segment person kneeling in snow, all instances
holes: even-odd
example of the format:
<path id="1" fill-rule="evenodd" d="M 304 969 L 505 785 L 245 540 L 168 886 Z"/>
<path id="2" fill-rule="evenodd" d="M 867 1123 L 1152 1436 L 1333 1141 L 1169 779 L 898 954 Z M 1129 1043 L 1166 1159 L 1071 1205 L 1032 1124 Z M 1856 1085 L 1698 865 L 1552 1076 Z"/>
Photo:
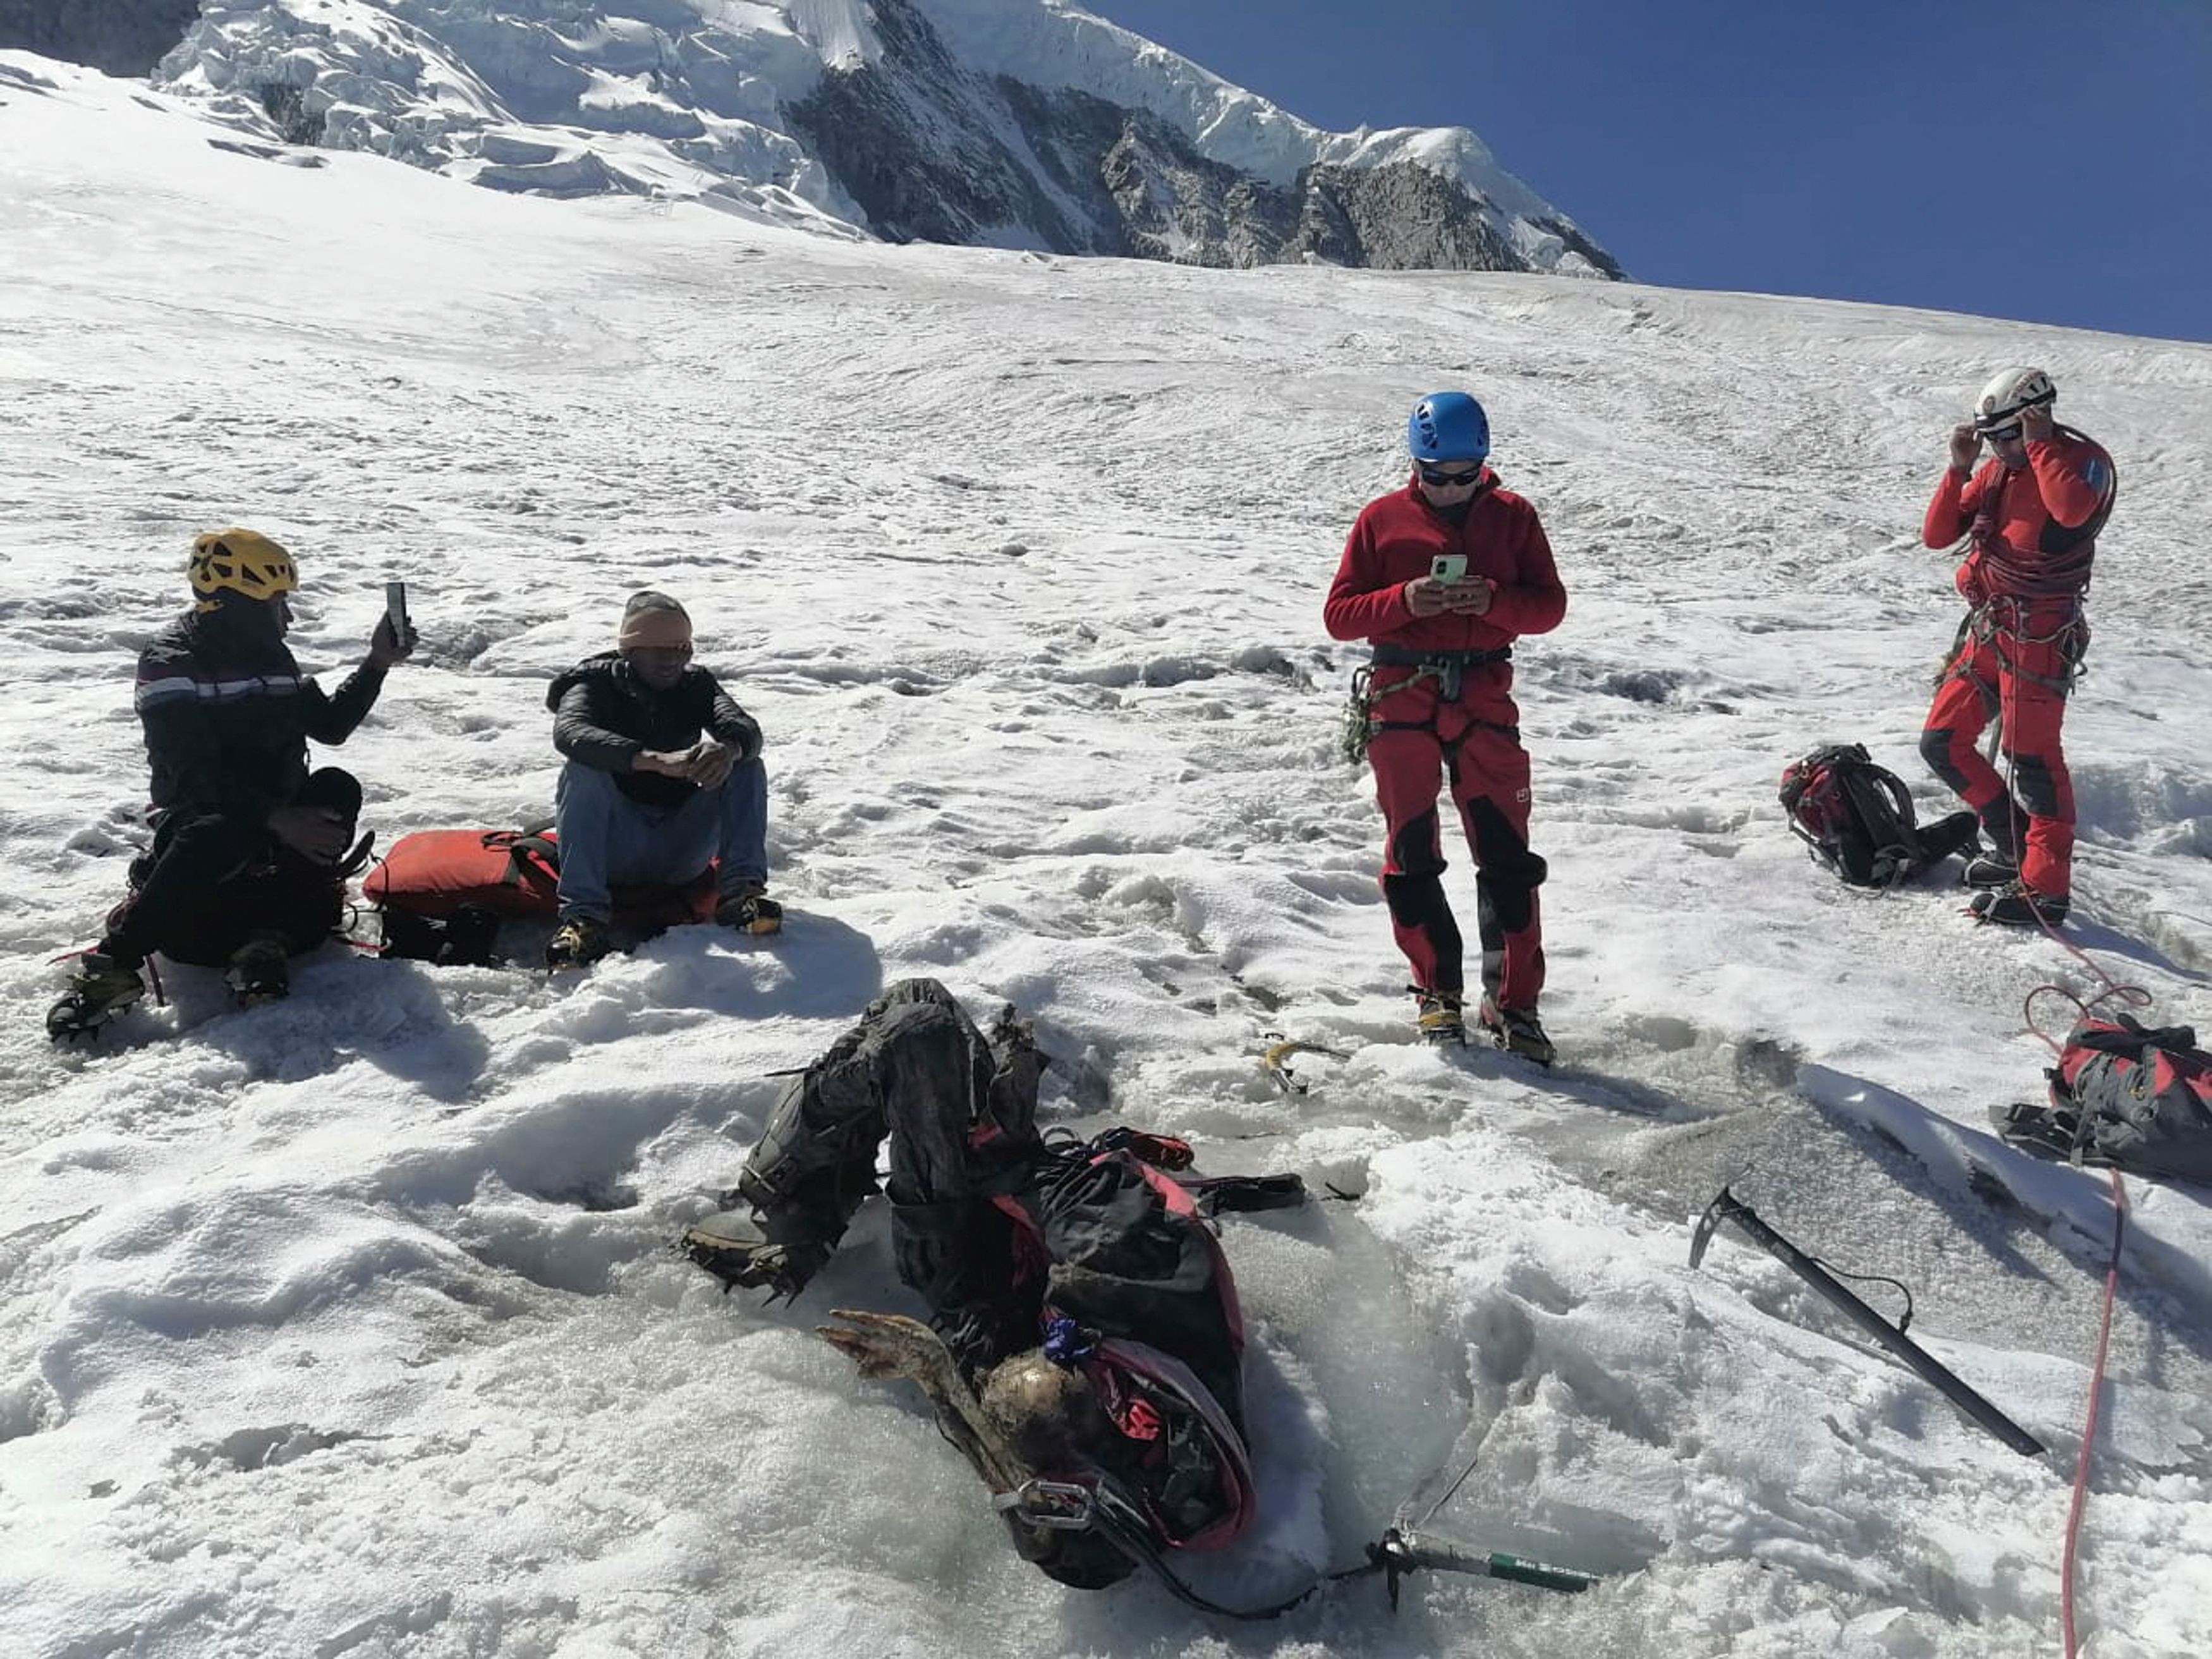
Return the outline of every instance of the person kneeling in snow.
<path id="1" fill-rule="evenodd" d="M 379 622 L 363 662 L 331 696 L 302 675 L 285 641 L 298 575 L 289 551 L 259 532 L 235 527 L 198 536 L 187 565 L 195 607 L 147 645 L 140 657 L 134 698 L 149 759 L 155 834 L 151 848 L 130 866 L 131 893 L 109 915 L 105 933 L 47 1017 L 48 1035 L 58 1042 L 93 1032 L 144 994 L 140 969 L 155 951 L 195 964 L 226 966 L 232 989 L 244 1003 L 282 998 L 289 990 L 288 956 L 314 949 L 341 927 L 345 877 L 367 857 L 366 841 L 348 857 L 363 797 L 359 781 L 336 767 L 310 770 L 307 742 L 342 744 L 374 707 L 387 670 L 413 652 L 413 629 L 398 638 L 389 618 Z"/>
<path id="2" fill-rule="evenodd" d="M 760 727 L 722 689 L 711 672 L 693 664 L 692 623 L 683 606 L 665 594 L 648 590 L 632 594 L 622 616 L 617 651 L 593 655 L 553 681 L 546 702 L 556 716 L 555 744 L 567 762 L 556 788 L 559 922 L 546 951 L 549 968 L 580 966 L 608 951 L 611 884 L 688 885 L 715 862 L 720 896 L 714 919 L 724 926 L 760 934 L 781 930 L 781 908 L 765 896 L 767 799 Z"/>
<path id="3" fill-rule="evenodd" d="M 819 1334 L 856 1361 L 863 1376 L 912 1380 L 930 1398 L 943 1432 L 983 1478 L 1023 1557 L 1076 1588 L 1103 1588 L 1170 1549 L 1217 1549 L 1243 1533 L 1256 1512 L 1241 1395 L 1242 1328 L 1232 1277 L 1204 1214 L 1301 1202 L 1297 1177 L 1175 1178 L 1191 1161 L 1185 1144 L 1120 1128 L 1090 1142 L 1043 1139 L 1034 1125 L 1042 1058 L 1010 1008 L 988 1041 L 941 984 L 926 978 L 897 983 L 787 1090 L 726 1202 L 744 1205 L 688 1229 L 685 1252 L 726 1283 L 794 1296 L 824 1267 L 859 1205 L 875 1190 L 878 1145 L 889 1136 L 892 1234 L 899 1277 L 929 1303 L 930 1322 L 842 1309 Z"/>

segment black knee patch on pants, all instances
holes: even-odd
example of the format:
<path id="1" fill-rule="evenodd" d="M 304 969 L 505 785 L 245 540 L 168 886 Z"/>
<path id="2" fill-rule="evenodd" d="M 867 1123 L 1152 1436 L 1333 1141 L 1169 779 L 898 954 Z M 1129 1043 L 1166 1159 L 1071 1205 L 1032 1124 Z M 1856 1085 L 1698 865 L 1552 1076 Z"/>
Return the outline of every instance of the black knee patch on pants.
<path id="1" fill-rule="evenodd" d="M 1510 934 L 1528 927 L 1533 915 L 1532 894 L 1549 874 L 1547 861 L 1529 850 L 1524 840 L 1492 802 L 1484 798 L 1470 803 L 1466 811 L 1480 870 L 1477 884 L 1484 903 L 1486 921 Z"/>
<path id="2" fill-rule="evenodd" d="M 1932 727 L 1923 730 L 1919 741 L 1919 751 L 1923 760 L 1938 779 L 1955 793 L 1963 793 L 1967 787 L 1966 777 L 1954 763 L 1951 758 L 1953 744 L 1957 734 L 1949 728 Z"/>
<path id="3" fill-rule="evenodd" d="M 2057 784 L 2045 757 L 2030 755 L 2013 757 L 2014 782 L 2020 802 L 2032 816 L 2056 817 L 2058 809 Z"/>
<path id="4" fill-rule="evenodd" d="M 1386 891 L 1390 880 L 1432 878 L 1440 874 L 1445 866 L 1438 852 L 1439 824 L 1437 811 L 1433 807 L 1403 823 L 1391 841 L 1391 860 L 1402 874 L 1398 878 L 1385 878 Z"/>

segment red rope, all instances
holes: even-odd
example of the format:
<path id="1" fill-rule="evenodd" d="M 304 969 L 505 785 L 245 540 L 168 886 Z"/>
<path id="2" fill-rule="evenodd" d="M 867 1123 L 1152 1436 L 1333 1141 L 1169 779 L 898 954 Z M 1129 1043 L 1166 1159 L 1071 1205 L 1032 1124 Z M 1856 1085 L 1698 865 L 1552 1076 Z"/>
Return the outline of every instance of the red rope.
<path id="1" fill-rule="evenodd" d="M 2085 1505 L 2091 1456 L 2098 1424 L 2114 1301 L 2120 1266 L 2126 1213 L 2125 1191 L 2118 1170 L 2110 1173 L 2114 1210 L 2113 1244 L 2106 1277 L 2100 1334 L 2068 1517 L 2062 1565 L 2062 1625 L 2065 1659 L 2075 1659 L 2078 1645 L 2075 1623 L 2075 1570 L 2080 1525 Z"/>
<path id="2" fill-rule="evenodd" d="M 2063 1542 L 2061 1571 L 2062 1633 L 2065 1659 L 2076 1659 L 2078 1646 L 2075 1621 L 2075 1573 L 2081 1523 L 2085 1509 L 2090 1463 L 2100 1415 L 2113 1309 L 2124 1244 L 2126 1209 L 2124 1187 L 2118 1170 L 2110 1169 L 2115 1226 L 2104 1292 L 2100 1330 Z M 2021 1009 L 2027 1030 L 2063 1060 L 2063 1047 L 2036 1025 L 2033 1015 L 2034 999 L 2047 993 L 2071 1003 L 2081 1018 L 2087 1019 L 2091 1009 L 2109 1000 L 2148 1007 L 2154 999 L 2145 988 L 2118 981 L 2039 915 L 2044 931 L 2101 978 L 2106 988 L 2086 1003 L 2058 985 L 2045 983 L 2029 991 Z"/>

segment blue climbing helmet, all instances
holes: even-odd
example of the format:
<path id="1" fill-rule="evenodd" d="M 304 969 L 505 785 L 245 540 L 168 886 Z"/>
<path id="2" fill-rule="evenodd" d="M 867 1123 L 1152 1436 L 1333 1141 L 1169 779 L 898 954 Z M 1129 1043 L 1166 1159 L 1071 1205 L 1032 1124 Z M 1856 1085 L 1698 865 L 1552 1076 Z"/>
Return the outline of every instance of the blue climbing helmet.
<path id="1" fill-rule="evenodd" d="M 1415 462 L 1485 460 L 1490 452 L 1490 431 L 1486 415 L 1479 401 L 1465 392 L 1446 392 L 1426 395 L 1416 404 L 1408 420 L 1408 447 Z"/>

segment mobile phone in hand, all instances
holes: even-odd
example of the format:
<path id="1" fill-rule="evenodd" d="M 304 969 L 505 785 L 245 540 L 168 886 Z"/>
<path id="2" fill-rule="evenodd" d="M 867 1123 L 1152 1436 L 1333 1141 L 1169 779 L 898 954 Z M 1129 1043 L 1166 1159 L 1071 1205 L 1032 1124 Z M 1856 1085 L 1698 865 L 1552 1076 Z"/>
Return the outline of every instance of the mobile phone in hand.
<path id="1" fill-rule="evenodd" d="M 389 580 L 385 585 L 386 613 L 395 641 L 404 643 L 410 625 L 406 604 L 406 592 L 404 581 Z"/>
<path id="2" fill-rule="evenodd" d="M 1433 579 L 1446 585 L 1459 584 L 1466 579 L 1468 557 L 1463 552 L 1436 555 L 1432 561 L 1431 574 Z"/>

